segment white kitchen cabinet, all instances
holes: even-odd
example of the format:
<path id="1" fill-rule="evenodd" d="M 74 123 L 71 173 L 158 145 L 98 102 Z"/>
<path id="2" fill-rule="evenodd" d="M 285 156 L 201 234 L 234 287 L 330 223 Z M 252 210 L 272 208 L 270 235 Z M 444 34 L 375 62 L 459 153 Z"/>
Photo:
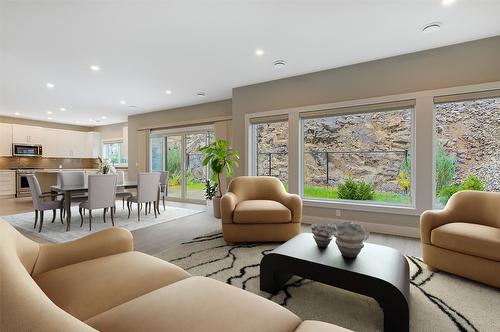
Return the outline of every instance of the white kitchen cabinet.
<path id="1" fill-rule="evenodd" d="M 12 127 L 12 143 L 33 144 L 40 144 L 44 137 L 44 128 L 34 126 L 30 126 L 14 124 Z"/>
<path id="2" fill-rule="evenodd" d="M 96 158 L 102 155 L 101 146 L 101 137 L 100 133 L 96 132 L 87 132 L 87 144 L 86 148 L 87 154 L 87 158 Z"/>
<path id="3" fill-rule="evenodd" d="M 10 171 L 0 171 L 0 196 L 12 196 L 16 194 L 16 171 L 12 171 L 8 170 Z"/>
<path id="4" fill-rule="evenodd" d="M 4 123 L 0 123 L 0 156 L 11 156 L 12 154 L 12 125 L 10 124 Z"/>

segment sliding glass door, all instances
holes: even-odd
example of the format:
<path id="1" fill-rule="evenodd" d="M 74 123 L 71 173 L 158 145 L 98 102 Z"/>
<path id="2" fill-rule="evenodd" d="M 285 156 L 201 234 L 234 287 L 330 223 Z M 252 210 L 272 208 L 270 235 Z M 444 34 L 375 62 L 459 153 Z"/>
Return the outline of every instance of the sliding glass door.
<path id="1" fill-rule="evenodd" d="M 169 172 L 168 191 L 168 197 L 173 200 L 178 200 L 197 203 L 205 203 L 204 190 L 205 183 L 210 174 L 207 167 L 202 165 L 203 154 L 198 150 L 213 140 L 213 129 L 210 127 L 201 127 L 196 128 L 188 128 L 172 130 L 152 131 L 150 135 L 150 170 L 157 171 L 167 170 Z"/>

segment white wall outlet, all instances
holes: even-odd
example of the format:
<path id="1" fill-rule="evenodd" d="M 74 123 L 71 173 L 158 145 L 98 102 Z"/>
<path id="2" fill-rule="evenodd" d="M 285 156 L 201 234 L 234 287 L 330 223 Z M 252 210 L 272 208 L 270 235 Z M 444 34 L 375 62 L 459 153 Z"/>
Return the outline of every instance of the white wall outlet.
<path id="1" fill-rule="evenodd" d="M 335 209 L 336 217 L 341 217 L 341 210 L 337 209 L 336 211 Z"/>

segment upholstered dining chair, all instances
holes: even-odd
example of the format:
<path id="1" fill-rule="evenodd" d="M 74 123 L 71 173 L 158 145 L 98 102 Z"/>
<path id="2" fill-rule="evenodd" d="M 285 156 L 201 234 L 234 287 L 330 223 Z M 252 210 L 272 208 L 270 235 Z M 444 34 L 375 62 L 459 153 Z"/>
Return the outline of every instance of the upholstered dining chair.
<path id="1" fill-rule="evenodd" d="M 160 174 L 160 181 L 159 194 L 162 199 L 162 203 L 163 205 L 164 211 L 166 210 L 165 203 L 165 198 L 167 197 L 168 193 L 168 182 L 169 172 L 167 171 L 161 171 Z M 159 214 L 159 208 L 157 205 L 158 211 Z"/>
<path id="2" fill-rule="evenodd" d="M 31 174 L 26 175 L 31 192 L 33 202 L 33 206 L 35 211 L 35 219 L 34 228 L 36 229 L 39 213 L 40 217 L 39 232 L 41 232 L 43 224 L 44 218 L 44 211 L 48 210 L 52 210 L 53 214 L 52 219 L 52 224 L 55 220 L 56 216 L 56 210 L 60 208 L 60 215 L 61 223 L 64 223 L 62 215 L 63 207 L 63 201 L 56 197 L 60 194 L 48 193 L 42 193 L 39 183 L 35 175 Z M 50 198 L 52 200 L 46 200 L 46 198 Z"/>
<path id="3" fill-rule="evenodd" d="M 127 202 L 128 212 L 128 217 L 130 218 L 132 203 L 137 203 L 138 207 L 137 211 L 138 221 L 140 221 L 140 212 L 142 208 L 142 203 L 145 203 L 145 214 L 147 215 L 148 211 L 148 207 L 150 207 L 153 201 L 154 208 L 155 218 L 157 217 L 158 203 L 158 191 L 160 178 L 161 174 L 157 172 L 151 173 L 138 173 L 137 190 L 137 195 L 132 197 L 128 198 Z"/>
<path id="4" fill-rule="evenodd" d="M 58 186 L 64 187 L 65 186 L 85 186 L 85 173 L 81 171 L 60 171 L 57 178 Z M 81 193 L 74 193 L 71 198 L 71 202 L 82 202 L 87 200 L 88 195 L 85 191 Z M 65 212 L 63 209 L 63 216 Z"/>
<path id="5" fill-rule="evenodd" d="M 115 197 L 117 177 L 115 174 L 101 174 L 97 175 L 88 175 L 88 200 L 79 204 L 79 209 L 81 220 L 81 228 L 83 225 L 83 219 L 82 210 L 89 210 L 89 230 L 91 230 L 92 216 L 92 210 L 103 208 L 103 218 L 106 223 L 106 214 L 108 207 L 110 210 L 112 225 L 114 226 L 115 201 Z"/>
<path id="6" fill-rule="evenodd" d="M 125 206 L 125 199 L 129 200 L 128 199 L 128 198 L 133 196 L 134 195 L 130 192 L 126 191 L 123 187 L 119 187 L 119 186 L 124 184 L 125 180 L 125 175 L 123 171 L 118 171 L 116 172 L 117 178 L 117 182 L 116 197 L 122 199 L 122 207 L 124 210 Z"/>

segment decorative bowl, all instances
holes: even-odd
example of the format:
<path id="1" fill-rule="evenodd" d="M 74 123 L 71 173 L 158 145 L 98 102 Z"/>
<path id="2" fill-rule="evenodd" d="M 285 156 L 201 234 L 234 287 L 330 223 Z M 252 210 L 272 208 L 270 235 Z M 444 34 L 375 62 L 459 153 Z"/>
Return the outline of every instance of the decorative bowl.
<path id="1" fill-rule="evenodd" d="M 369 233 L 360 225 L 355 223 L 349 222 L 343 222 L 343 223 L 336 225 L 334 234 L 336 237 L 336 243 L 343 256 L 347 258 L 352 258 L 356 257 L 364 246 L 363 242 L 369 237 Z"/>
<path id="2" fill-rule="evenodd" d="M 319 248 L 326 248 L 329 244 L 332 239 L 333 234 L 335 231 L 335 225 L 331 224 L 314 224 L 316 225 L 312 225 L 312 230 L 313 236 Z"/>

